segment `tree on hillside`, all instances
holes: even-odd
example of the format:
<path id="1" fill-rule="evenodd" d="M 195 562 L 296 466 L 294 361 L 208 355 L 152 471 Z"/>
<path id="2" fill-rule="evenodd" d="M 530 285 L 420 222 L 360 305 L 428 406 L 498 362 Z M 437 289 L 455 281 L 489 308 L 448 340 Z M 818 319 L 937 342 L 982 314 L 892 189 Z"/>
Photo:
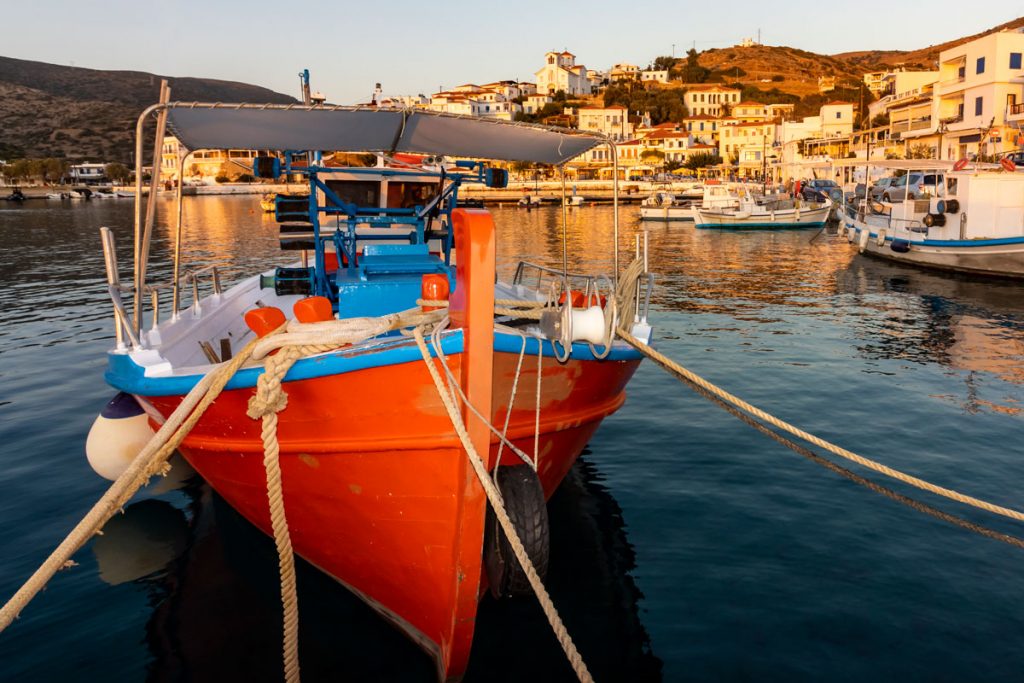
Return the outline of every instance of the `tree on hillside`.
<path id="1" fill-rule="evenodd" d="M 706 82 L 711 72 L 706 68 L 699 65 L 699 55 L 695 49 L 691 48 L 687 53 L 686 63 L 681 70 L 681 78 L 684 82 L 691 83 L 701 83 Z"/>
<path id="2" fill-rule="evenodd" d="M 621 106 L 632 112 L 649 112 L 654 125 L 669 121 L 681 121 L 685 114 L 684 91 L 677 89 L 649 91 L 641 83 L 634 81 L 629 81 L 609 86 L 605 91 L 603 97 L 604 107 Z"/>
<path id="3" fill-rule="evenodd" d="M 653 66 L 653 70 L 662 70 L 671 71 L 674 67 L 676 63 L 676 58 L 669 56 L 660 56 L 654 59 Z"/>

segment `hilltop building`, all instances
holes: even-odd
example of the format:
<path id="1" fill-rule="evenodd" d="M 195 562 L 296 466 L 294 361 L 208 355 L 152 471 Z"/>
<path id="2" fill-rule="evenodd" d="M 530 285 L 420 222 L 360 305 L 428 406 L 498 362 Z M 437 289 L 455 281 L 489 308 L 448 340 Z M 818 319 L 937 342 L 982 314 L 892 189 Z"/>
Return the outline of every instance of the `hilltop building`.
<path id="1" fill-rule="evenodd" d="M 561 52 L 548 52 L 545 56 L 545 65 L 535 73 L 537 80 L 537 93 L 553 94 L 561 90 L 568 95 L 588 95 L 592 93 L 592 87 L 586 67 L 575 63 L 575 55 L 566 51 Z"/>

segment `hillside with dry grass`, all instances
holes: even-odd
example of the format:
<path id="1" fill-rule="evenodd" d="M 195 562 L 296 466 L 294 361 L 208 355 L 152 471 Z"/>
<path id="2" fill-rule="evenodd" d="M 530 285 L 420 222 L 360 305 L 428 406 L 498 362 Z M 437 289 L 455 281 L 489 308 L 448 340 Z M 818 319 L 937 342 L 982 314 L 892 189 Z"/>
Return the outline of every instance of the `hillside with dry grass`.
<path id="1" fill-rule="evenodd" d="M 143 72 L 94 70 L 0 57 L 0 159 L 62 157 L 74 161 L 119 162 L 128 163 L 132 160 L 134 131 L 138 115 L 147 106 L 158 100 L 160 78 L 169 78 L 173 100 L 202 101 L 294 103 L 295 99 L 258 86 L 212 79 L 164 77 Z"/>
<path id="2" fill-rule="evenodd" d="M 934 70 L 940 52 L 995 32 L 1024 27 L 1024 16 L 979 33 L 943 43 L 909 51 L 871 51 L 849 52 L 831 55 L 822 55 L 787 46 L 774 46 L 760 45 L 711 49 L 701 52 L 698 57 L 698 64 L 710 71 L 709 80 L 741 85 L 765 91 L 776 89 L 780 92 L 802 98 L 818 93 L 818 77 L 834 77 L 838 89 L 860 89 L 864 73 L 901 66 L 914 70 Z M 685 68 L 686 58 L 678 58 L 674 68 L 681 70 Z"/>

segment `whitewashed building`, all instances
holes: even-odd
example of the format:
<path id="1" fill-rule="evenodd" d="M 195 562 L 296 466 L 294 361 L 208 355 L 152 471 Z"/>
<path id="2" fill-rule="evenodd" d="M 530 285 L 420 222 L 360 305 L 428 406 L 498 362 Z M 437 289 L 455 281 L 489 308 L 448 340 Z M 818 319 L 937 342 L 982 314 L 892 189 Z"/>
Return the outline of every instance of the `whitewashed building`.
<path id="1" fill-rule="evenodd" d="M 993 154 L 1015 148 L 1017 134 L 1024 123 L 1024 34 L 1020 29 L 995 33 L 941 52 L 939 59 L 939 80 L 935 87 L 933 115 L 943 134 L 944 158 L 960 158 L 975 154 Z"/>
<path id="2" fill-rule="evenodd" d="M 589 95 L 592 91 L 591 83 L 587 75 L 586 66 L 575 64 L 575 55 L 566 51 L 561 52 L 548 52 L 545 56 L 545 65 L 535 73 L 538 93 L 554 94 L 559 91 L 563 91 L 568 95 Z"/>
<path id="3" fill-rule="evenodd" d="M 71 165 L 68 172 L 68 175 L 72 183 L 83 184 L 96 184 L 106 181 L 105 164 L 85 162 L 80 164 Z"/>
<path id="4" fill-rule="evenodd" d="M 633 135 L 633 126 L 628 117 L 628 110 L 620 106 L 612 106 L 610 107 L 580 107 L 577 113 L 578 119 L 578 126 L 580 130 L 596 132 L 609 136 L 617 141 L 629 140 Z"/>

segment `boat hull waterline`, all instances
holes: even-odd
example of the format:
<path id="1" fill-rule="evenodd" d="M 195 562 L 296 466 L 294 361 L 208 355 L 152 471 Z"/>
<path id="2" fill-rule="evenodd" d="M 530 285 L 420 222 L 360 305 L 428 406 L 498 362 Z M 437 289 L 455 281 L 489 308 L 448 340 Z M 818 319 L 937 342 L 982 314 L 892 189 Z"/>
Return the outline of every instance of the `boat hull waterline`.
<path id="1" fill-rule="evenodd" d="M 860 246 L 862 232 L 867 232 L 868 238 L 861 249 L 863 253 L 900 262 L 926 267 L 951 271 L 1003 277 L 1024 278 L 1024 238 L 1009 238 L 985 240 L 905 240 L 909 248 L 906 252 L 892 250 L 893 237 L 886 234 L 883 245 L 878 245 L 878 231 L 853 222 L 846 222 L 846 228 L 854 233 L 851 241 Z"/>

